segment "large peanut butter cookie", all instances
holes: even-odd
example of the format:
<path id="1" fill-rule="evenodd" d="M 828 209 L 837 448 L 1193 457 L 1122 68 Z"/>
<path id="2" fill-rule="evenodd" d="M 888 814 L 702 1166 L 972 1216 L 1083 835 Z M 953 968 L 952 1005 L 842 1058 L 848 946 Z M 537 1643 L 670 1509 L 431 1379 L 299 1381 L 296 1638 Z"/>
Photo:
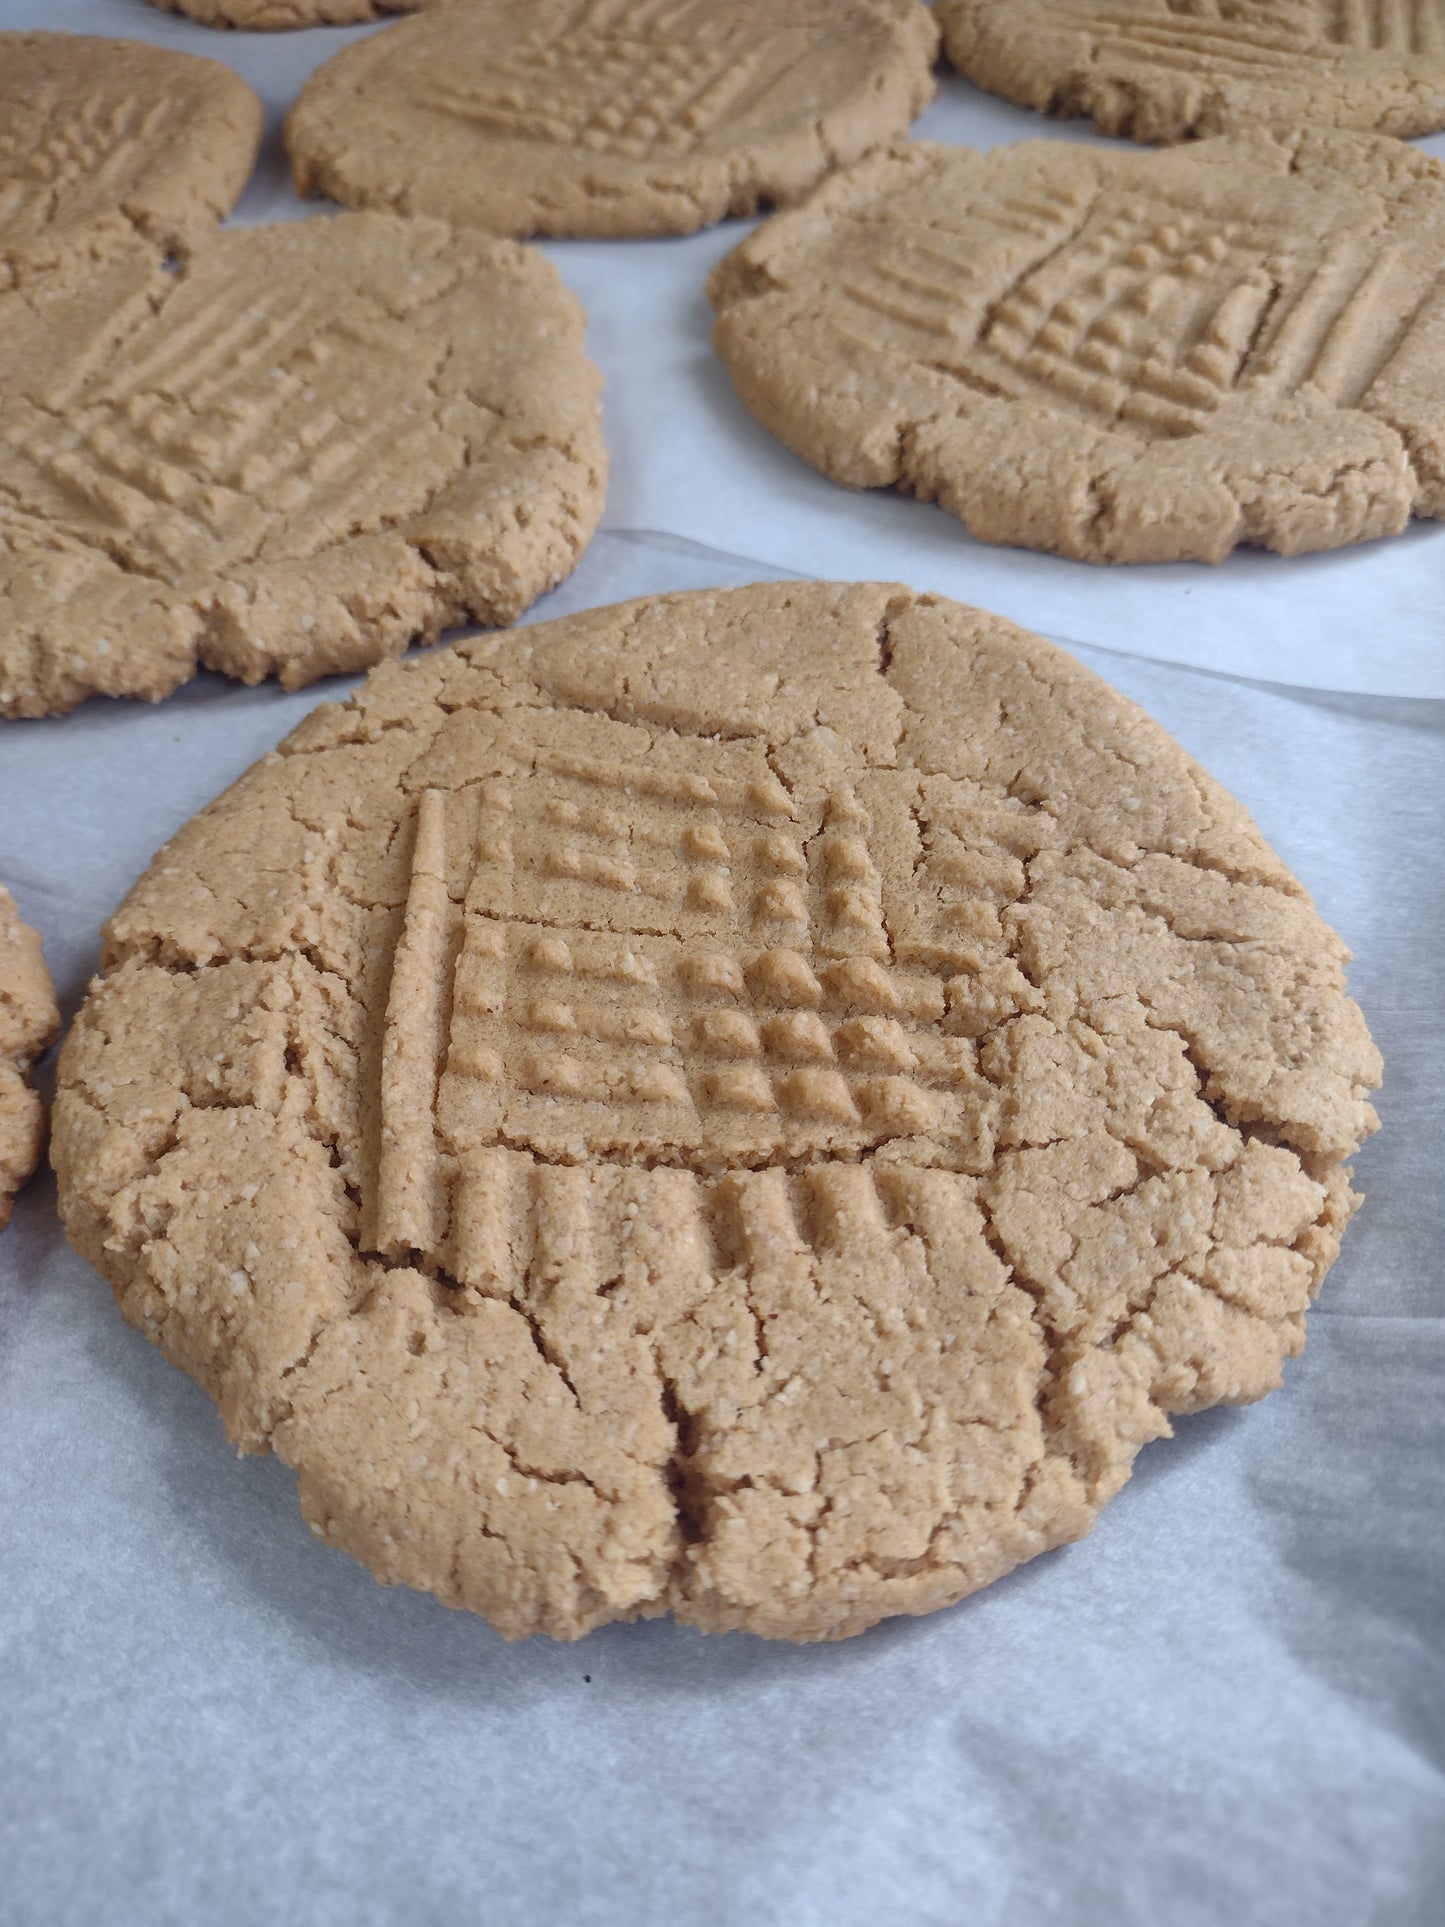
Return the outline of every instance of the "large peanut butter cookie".
<path id="1" fill-rule="evenodd" d="M 230 69 L 214 61 L 138 42 L 50 32 L 0 33 L 0 288 L 60 264 L 96 262 L 141 238 L 167 248 L 198 237 L 228 213 L 250 176 L 263 130 L 260 100 Z"/>
<path id="2" fill-rule="evenodd" d="M 1377 135 L 1251 132 L 1154 155 L 1037 141 L 988 153 L 921 143 L 870 159 L 825 185 L 805 207 L 767 222 L 714 270 L 715 344 L 747 406 L 788 446 L 834 480 L 856 487 L 892 485 L 944 505 L 980 537 L 1104 563 L 1223 558 L 1239 543 L 1296 555 L 1401 531 L 1410 516 L 1445 514 L 1445 167 L 1424 154 Z"/>
<path id="3" fill-rule="evenodd" d="M 1413 137 L 1445 127 L 1445 0 L 937 0 L 936 9 L 952 63 L 981 86 L 1026 106 L 1052 113 L 1089 115 L 1105 132 L 1148 140 L 1174 140 L 1189 134 L 1211 134 L 1253 122 L 1324 125 Z"/>
<path id="4" fill-rule="evenodd" d="M 226 232 L 188 255 L 174 274 L 144 255 L 118 260 L 84 282 L 35 282 L 0 297 L 0 715 L 64 711 L 90 692 L 161 697 L 204 664 L 251 682 L 275 673 L 290 687 L 329 672 L 367 666 L 454 622 L 507 622 L 572 569 L 601 512 L 606 467 L 597 410 L 598 375 L 583 353 L 583 311 L 537 252 L 429 223 L 370 213 Z"/>
<path id="5" fill-rule="evenodd" d="M 697 1626 L 816 1640 L 944 1605 L 1086 1529 L 1170 1413 L 1256 1398 L 1276 1385 L 1354 1203 L 1343 1164 L 1371 1128 L 1379 1059 L 1343 984 L 1344 949 L 1241 809 L 1151 721 L 1057 649 L 989 615 L 891 587 L 794 584 L 633 602 L 380 669 L 345 707 L 324 706 L 168 845 L 109 926 L 104 968 L 62 1057 L 54 1148 L 69 1235 L 112 1282 L 124 1313 L 215 1396 L 232 1440 L 295 1465 L 311 1528 L 373 1569 L 483 1614 L 505 1633 L 574 1636 L 607 1620 L 670 1612 Z"/>
<path id="6" fill-rule="evenodd" d="M 803 0 L 468 0 L 431 11 L 345 49 L 311 76 L 288 120 L 287 139 L 299 189 L 357 206 L 385 206 L 510 234 L 632 235 L 685 233 L 768 202 L 793 200 L 831 170 L 902 134 L 932 95 L 937 27 L 920 0 L 842 0 L 824 9 Z"/>
<path id="7" fill-rule="evenodd" d="M 52 984 L 44 963 L 38 935 L 20 920 L 12 896 L 0 885 L 0 1230 L 10 1222 L 14 1195 L 31 1175 L 39 1158 L 44 1134 L 44 1108 L 27 1075 L 32 1063 L 59 1033 L 59 1017 Z"/>

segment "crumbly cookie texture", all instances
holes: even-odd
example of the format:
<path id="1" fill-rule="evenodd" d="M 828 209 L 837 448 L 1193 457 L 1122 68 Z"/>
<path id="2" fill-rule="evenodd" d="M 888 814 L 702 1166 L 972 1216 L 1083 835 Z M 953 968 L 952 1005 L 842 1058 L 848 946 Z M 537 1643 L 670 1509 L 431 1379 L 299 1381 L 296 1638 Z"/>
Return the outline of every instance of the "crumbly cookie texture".
<path id="1" fill-rule="evenodd" d="M 160 698 L 194 673 L 198 662 L 251 682 L 275 673 L 287 687 L 370 664 L 463 619 L 507 623 L 572 569 L 601 515 L 606 466 L 597 403 L 599 376 L 585 355 L 583 310 L 539 253 L 434 223 L 369 213 L 224 232 L 167 272 L 152 255 L 111 262 L 87 280 L 28 284 L 0 298 L 0 715 L 63 712 L 91 692 Z"/>
<path id="2" fill-rule="evenodd" d="M 59 1018 L 52 983 L 44 963 L 39 936 L 20 919 L 12 896 L 0 885 L 0 1231 L 10 1222 L 14 1196 L 32 1173 L 40 1157 L 44 1136 L 44 1106 L 27 1078 L 31 1064 L 58 1036 Z"/>
<path id="3" fill-rule="evenodd" d="M 286 137 L 299 190 L 358 206 L 386 206 L 514 236 L 686 234 L 715 221 L 797 198 L 830 171 L 901 135 L 932 96 L 938 29 L 920 0 L 843 0 L 825 9 L 797 0 L 472 0 L 438 8 L 346 48 L 310 77 L 288 119 Z"/>
<path id="4" fill-rule="evenodd" d="M 714 269 L 715 345 L 748 408 L 800 457 L 848 487 L 894 486 L 947 507 L 978 537 L 1098 562 L 1220 560 L 1241 543 L 1292 555 L 1400 532 L 1410 516 L 1445 513 L 1445 167 L 1403 144 L 1367 134 L 1251 131 L 1154 156 L 1035 141 L 988 154 L 920 142 L 868 160 L 827 184 L 802 208 L 768 222 Z"/>
<path id="5" fill-rule="evenodd" d="M 1240 807 L 1139 711 L 1054 647 L 992 616 L 894 587 L 803 583 L 637 601 L 381 668 L 345 706 L 324 706 L 166 846 L 108 927 L 104 964 L 61 1061 L 53 1147 L 70 1238 L 112 1283 L 124 1313 L 216 1398 L 232 1440 L 293 1464 L 311 1528 L 377 1573 L 483 1614 L 506 1635 L 576 1636 L 605 1621 L 671 1612 L 696 1626 L 820 1640 L 944 1605 L 1086 1529 L 1169 1414 L 1258 1397 L 1276 1385 L 1354 1204 L 1344 1163 L 1371 1128 L 1379 1058 L 1343 985 L 1344 949 Z"/>
<path id="6" fill-rule="evenodd" d="M 205 233 L 228 213 L 249 179 L 263 133 L 261 101 L 229 68 L 211 60 L 138 42 L 55 32 L 0 33 L 0 290 L 32 274 L 67 266 L 91 268 L 142 241 L 171 249 Z"/>
<path id="7" fill-rule="evenodd" d="M 350 25 L 379 19 L 387 14 L 411 11 L 428 0 L 151 0 L 161 10 L 182 14 L 204 25 L 217 28 L 236 28 L 246 30 L 285 30 L 327 25 Z"/>
<path id="8" fill-rule="evenodd" d="M 1212 134 L 1257 122 L 1349 128 L 1409 138 L 1445 127 L 1445 0 L 937 0 L 936 11 L 951 62 L 978 85 L 1023 105 L 1053 114 L 1090 116 L 1106 132 L 1151 141 Z"/>

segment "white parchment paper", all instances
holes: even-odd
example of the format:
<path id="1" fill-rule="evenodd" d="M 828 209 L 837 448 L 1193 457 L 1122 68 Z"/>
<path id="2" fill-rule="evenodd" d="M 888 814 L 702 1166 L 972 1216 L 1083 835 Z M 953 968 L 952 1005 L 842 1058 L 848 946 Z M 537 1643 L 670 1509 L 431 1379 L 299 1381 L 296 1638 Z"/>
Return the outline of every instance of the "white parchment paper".
<path id="1" fill-rule="evenodd" d="M 1445 1290 L 1445 1103 L 1439 1066 L 1445 1029 L 1445 679 L 1438 666 L 1437 530 L 1312 568 L 1258 557 L 1166 582 L 981 549 L 932 509 L 840 492 L 768 445 L 708 363 L 699 279 L 732 234 L 683 242 L 549 248 L 593 312 L 615 468 L 607 531 L 538 617 L 664 589 L 738 583 L 777 573 L 881 574 L 982 601 L 1073 640 L 1080 658 L 1152 712 L 1245 801 L 1357 952 L 1352 981 L 1387 1059 L 1382 1131 L 1357 1162 L 1367 1198 L 1281 1393 L 1249 1410 L 1204 1414 L 1151 1448 L 1092 1536 L 948 1612 L 815 1650 L 698 1635 L 662 1623 L 604 1630 L 576 1646 L 506 1645 L 480 1621 L 389 1591 L 305 1532 L 285 1468 L 231 1455 L 209 1401 L 121 1321 L 101 1280 L 64 1245 L 47 1178 L 30 1187 L 0 1243 L 0 1922 L 6 1927 L 173 1923 L 773 1924 L 783 1927 L 1216 1927 L 1433 1927 L 1445 1917 Z M 99 926 L 159 843 L 340 683 L 287 696 L 204 678 L 159 708 L 93 702 L 58 722 L 0 726 L 0 872 L 40 930 L 69 1013 L 95 964 Z M 124 0 L 55 6 L 0 0 L 0 23 L 139 33 L 229 59 L 278 106 L 342 34 L 216 35 Z M 928 131 L 982 143 L 1032 130 L 1030 121 L 951 82 Z M 246 202 L 256 219 L 298 212 L 274 157 Z"/>

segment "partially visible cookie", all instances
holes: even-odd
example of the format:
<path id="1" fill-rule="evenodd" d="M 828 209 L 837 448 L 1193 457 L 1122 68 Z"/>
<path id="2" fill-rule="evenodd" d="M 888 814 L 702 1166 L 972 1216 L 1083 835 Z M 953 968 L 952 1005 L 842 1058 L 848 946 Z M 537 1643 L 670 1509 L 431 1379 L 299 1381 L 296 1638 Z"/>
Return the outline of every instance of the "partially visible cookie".
<path id="1" fill-rule="evenodd" d="M 717 220 L 797 198 L 829 171 L 902 134 L 931 97 L 938 28 L 920 0 L 839 0 L 825 9 L 801 0 L 468 0 L 438 8 L 346 48 L 310 77 L 288 119 L 286 137 L 299 190 L 351 204 L 430 214 L 512 236 L 686 234 Z"/>
<path id="2" fill-rule="evenodd" d="M 20 920 L 12 896 L 0 885 L 0 1230 L 10 1222 L 14 1196 L 36 1168 L 44 1137 L 44 1112 L 40 1097 L 30 1085 L 27 1074 L 32 1063 L 59 1033 L 59 1014 L 37 934 Z"/>
<path id="3" fill-rule="evenodd" d="M 151 0 L 163 10 L 183 14 L 206 26 L 250 30 L 284 30 L 326 25 L 346 25 L 374 20 L 388 13 L 405 12 L 425 4 L 427 0 Z"/>
<path id="4" fill-rule="evenodd" d="M 124 1314 L 216 1398 L 232 1440 L 293 1464 L 311 1529 L 376 1572 L 482 1613 L 505 1633 L 573 1637 L 605 1621 L 670 1612 L 693 1625 L 799 1639 L 845 1637 L 887 1614 L 931 1612 L 1087 1528 L 1171 1413 L 1257 1398 L 1276 1385 L 1355 1203 L 1345 1162 L 1371 1128 L 1379 1058 L 1343 983 L 1344 948 L 1239 805 L 1144 715 L 1058 649 L 992 616 L 892 586 L 788 583 L 634 601 L 381 668 L 344 707 L 322 707 L 163 849 L 108 927 L 104 972 L 71 1031 L 58 1073 L 53 1147 L 68 1235 L 112 1283 Z"/>
<path id="5" fill-rule="evenodd" d="M 215 61 L 139 42 L 54 32 L 0 33 L 0 288 L 73 259 L 98 261 L 142 237 L 167 249 L 201 235 L 229 212 L 251 174 L 263 130 L 260 100 L 230 69 Z"/>
<path id="6" fill-rule="evenodd" d="M 979 537 L 1097 562 L 1220 560 L 1241 543 L 1293 554 L 1365 541 L 1445 508 L 1445 166 L 1386 137 L 1312 131 L 1276 136 L 1257 130 L 1155 155 L 1034 141 L 987 154 L 919 142 L 868 160 L 826 184 L 805 207 L 764 224 L 714 270 L 715 344 L 747 406 L 788 446 L 831 478 L 853 487 L 895 486 L 949 508 Z"/>
<path id="7" fill-rule="evenodd" d="M 34 283 L 0 297 L 0 715 L 39 715 L 66 710 L 90 692 L 159 698 L 204 665 L 251 682 L 275 673 L 290 688 L 327 673 L 367 666 L 454 622 L 508 622 L 572 569 L 600 516 L 607 466 L 598 423 L 598 373 L 585 356 L 583 310 L 538 252 L 430 222 L 370 213 L 226 231 L 187 256 L 173 275 L 150 256 L 112 262 L 83 284 Z"/>
<path id="8" fill-rule="evenodd" d="M 1149 141 L 1218 133 L 1252 122 L 1319 125 L 1414 137 L 1445 127 L 1445 0 L 936 0 L 947 53 L 958 70 L 989 91 L 1050 114 L 1091 116 L 1103 132 Z"/>

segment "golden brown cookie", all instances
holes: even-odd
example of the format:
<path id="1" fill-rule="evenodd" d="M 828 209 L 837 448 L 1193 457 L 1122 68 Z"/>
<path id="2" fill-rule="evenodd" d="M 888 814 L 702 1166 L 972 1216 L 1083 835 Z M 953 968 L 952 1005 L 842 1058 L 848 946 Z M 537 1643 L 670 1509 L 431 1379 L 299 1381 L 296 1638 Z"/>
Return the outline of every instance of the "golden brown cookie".
<path id="1" fill-rule="evenodd" d="M 490 638 L 378 670 L 346 706 L 324 706 L 163 849 L 109 926 L 104 967 L 63 1054 L 53 1142 L 70 1237 L 112 1282 L 124 1313 L 216 1397 L 232 1440 L 295 1465 L 311 1529 L 376 1572 L 482 1613 L 506 1634 L 570 1636 L 639 1613 L 802 1640 L 845 1636 L 888 1614 L 930 1612 L 1086 1529 L 1170 1413 L 1256 1398 L 1276 1385 L 1354 1203 L 1344 1163 L 1371 1128 L 1379 1059 L 1343 984 L 1344 950 L 1240 807 L 1151 722 L 1058 649 L 992 616 L 898 588 L 807 583 L 654 598 Z"/>
<path id="2" fill-rule="evenodd" d="M 169 249 L 200 236 L 228 213 L 250 176 L 262 135 L 263 117 L 260 100 L 229 68 L 210 60 L 138 42 L 52 32 L 0 33 L 0 288 L 66 262 L 99 262 L 141 238 Z"/>
<path id="3" fill-rule="evenodd" d="M 572 569 L 601 515 L 606 463 L 598 423 L 598 374 L 583 352 L 584 314 L 551 267 L 537 252 L 426 222 L 369 213 L 226 232 L 190 254 L 173 275 L 145 256 L 114 262 L 82 284 L 37 283 L 0 297 L 0 715 L 38 715 L 66 710 L 91 692 L 160 698 L 204 665 L 253 682 L 274 673 L 290 688 L 324 674 L 366 666 L 458 621 L 508 622 Z"/>
<path id="4" fill-rule="evenodd" d="M 0 885 L 0 1230 L 10 1222 L 14 1197 L 37 1166 L 44 1138 L 44 1113 L 42 1101 L 29 1082 L 29 1067 L 59 1033 L 59 1014 L 37 934 L 20 920 L 12 896 Z"/>
<path id="5" fill-rule="evenodd" d="M 931 97 L 938 28 L 920 0 L 842 0 L 825 10 L 793 0 L 468 0 L 436 9 L 346 48 L 313 74 L 288 118 L 286 137 L 299 190 L 358 206 L 384 206 L 508 234 L 637 235 L 686 233 L 769 202 L 794 200 L 829 171 L 902 134 Z"/>
<path id="6" fill-rule="evenodd" d="M 715 345 L 752 413 L 801 457 L 848 487 L 894 486 L 947 507 L 978 537 L 1098 562 L 1220 560 L 1241 543 L 1297 554 L 1399 532 L 1411 516 L 1445 513 L 1445 168 L 1428 156 L 1381 136 L 1312 132 L 1277 137 L 1256 130 L 1155 156 L 1042 141 L 982 153 L 920 142 L 870 159 L 825 185 L 804 208 L 769 221 L 714 269 Z"/>
<path id="7" fill-rule="evenodd" d="M 206 26 L 250 30 L 283 30 L 328 25 L 347 25 L 374 20 L 390 13 L 411 11 L 428 0 L 151 0 L 164 11 L 182 14 Z"/>
<path id="8" fill-rule="evenodd" d="M 1445 0 L 937 0 L 936 10 L 951 62 L 977 84 L 1018 103 L 1053 114 L 1091 116 L 1103 132 L 1149 141 L 1213 134 L 1255 122 L 1348 128 L 1409 137 L 1445 128 Z"/>

